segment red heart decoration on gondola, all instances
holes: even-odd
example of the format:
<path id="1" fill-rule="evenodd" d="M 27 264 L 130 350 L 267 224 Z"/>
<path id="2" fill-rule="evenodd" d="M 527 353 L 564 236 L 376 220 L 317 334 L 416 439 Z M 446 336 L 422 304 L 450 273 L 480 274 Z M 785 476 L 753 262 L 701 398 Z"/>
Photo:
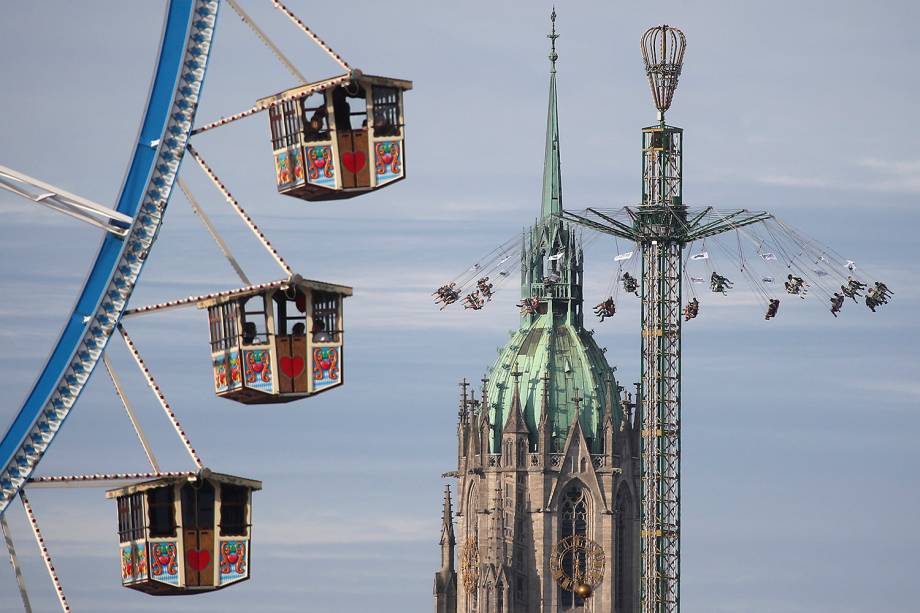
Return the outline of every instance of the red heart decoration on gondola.
<path id="1" fill-rule="evenodd" d="M 366 156 L 364 152 L 360 151 L 356 151 L 354 152 L 346 152 L 342 153 L 342 164 L 350 173 L 357 173 L 366 165 Z"/>
<path id="2" fill-rule="evenodd" d="M 200 571 L 207 567 L 210 562 L 210 552 L 206 550 L 189 550 L 187 553 L 187 558 L 189 566 L 196 571 Z"/>
<path id="3" fill-rule="evenodd" d="M 299 376 L 303 371 L 305 366 L 304 359 L 298 356 L 291 357 L 287 356 L 282 356 L 280 359 L 280 369 L 285 375 L 291 378 Z"/>

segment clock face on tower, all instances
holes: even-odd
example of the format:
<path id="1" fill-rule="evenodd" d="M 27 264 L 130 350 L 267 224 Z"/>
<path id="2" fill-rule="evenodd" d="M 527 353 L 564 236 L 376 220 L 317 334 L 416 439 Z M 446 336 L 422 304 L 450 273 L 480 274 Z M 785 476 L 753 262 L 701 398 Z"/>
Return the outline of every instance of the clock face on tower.
<path id="1" fill-rule="evenodd" d="M 459 555 L 460 578 L 463 586 L 467 593 L 471 593 L 476 589 L 479 579 L 480 565 L 480 561 L 478 545 L 475 537 L 467 538 L 460 550 Z"/>
<path id="2" fill-rule="evenodd" d="M 580 535 L 572 535 L 562 539 L 553 546 L 550 556 L 550 569 L 553 577 L 563 589 L 574 592 L 581 597 L 588 597 L 603 579 L 606 561 L 606 554 L 599 543 Z"/>

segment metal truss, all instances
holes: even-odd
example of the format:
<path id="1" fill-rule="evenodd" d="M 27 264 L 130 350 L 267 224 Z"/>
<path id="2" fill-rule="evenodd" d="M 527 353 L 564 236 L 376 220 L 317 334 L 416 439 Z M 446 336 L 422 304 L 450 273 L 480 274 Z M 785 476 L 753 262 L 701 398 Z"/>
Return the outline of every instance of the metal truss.
<path id="1" fill-rule="evenodd" d="M 681 309 L 681 243 L 651 241 L 642 245 L 642 332 L 641 417 L 642 509 L 641 515 L 642 585 L 644 611 L 675 611 L 679 608 L 680 516 Z"/>
<path id="2" fill-rule="evenodd" d="M 126 236 L 133 220 L 130 216 L 96 203 L 4 166 L 0 165 L 0 188 L 15 194 L 33 202 L 95 226 L 122 238 Z"/>
<path id="3" fill-rule="evenodd" d="M 590 208 L 578 212 L 562 211 L 562 218 L 594 231 L 635 242 L 642 252 L 641 378 L 639 408 L 641 431 L 641 546 L 642 554 L 641 613 L 678 613 L 680 608 L 680 496 L 682 251 L 691 242 L 773 218 L 772 214 L 742 209 L 721 211 L 712 207 L 690 208 L 682 204 L 682 129 L 662 124 L 643 129 L 643 195 L 641 205 L 612 209 Z"/>
<path id="4" fill-rule="evenodd" d="M 676 216 L 673 220 L 679 229 L 675 237 L 684 244 L 775 218 L 772 214 L 764 211 L 751 211 L 744 209 L 721 210 L 707 205 L 707 207 L 683 207 L 687 214 L 686 219 Z M 647 207 L 626 206 L 618 208 L 606 209 L 590 207 L 580 211 L 563 210 L 562 218 L 594 231 L 639 243 L 649 237 L 636 226 L 641 208 Z M 661 212 L 674 216 L 676 212 L 672 208 L 662 207 Z"/>

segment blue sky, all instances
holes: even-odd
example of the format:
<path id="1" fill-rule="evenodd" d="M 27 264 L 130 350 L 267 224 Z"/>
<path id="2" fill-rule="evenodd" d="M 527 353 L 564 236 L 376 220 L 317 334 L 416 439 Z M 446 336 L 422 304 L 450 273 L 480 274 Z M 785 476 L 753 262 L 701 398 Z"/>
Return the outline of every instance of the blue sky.
<path id="1" fill-rule="evenodd" d="M 785 302 L 778 319 L 768 323 L 743 288 L 728 299 L 705 297 L 699 318 L 684 328 L 683 603 L 686 612 L 913 612 L 917 534 L 920 403 L 916 235 L 920 176 L 915 124 L 918 5 L 908 2 L 686 2 L 655 3 L 559 2 L 559 99 L 565 206 L 572 209 L 634 203 L 640 186 L 639 129 L 655 120 L 637 43 L 646 27 L 664 22 L 683 28 L 688 38 L 686 65 L 668 120 L 685 128 L 685 200 L 692 204 L 770 209 L 889 283 L 896 300 L 877 314 L 851 307 L 836 321 L 819 301 Z M 196 138 L 197 147 L 289 261 L 304 276 L 355 286 L 347 305 L 348 385 L 334 393 L 280 407 L 245 407 L 211 394 L 205 314 L 194 310 L 136 319 L 128 327 L 200 453 L 211 468 L 264 480 L 254 504 L 254 580 L 221 593 L 168 602 L 174 610 L 223 611 L 231 604 L 273 611 L 429 611 L 438 551 L 441 473 L 454 467 L 456 380 L 481 376 L 517 321 L 513 284 L 481 313 L 436 310 L 428 294 L 537 216 L 546 104 L 548 2 L 341 2 L 333 12 L 293 0 L 289 5 L 341 54 L 364 71 L 415 80 L 407 104 L 407 180 L 371 196 L 337 203 L 308 204 L 274 193 L 266 117 L 259 116 Z M 162 22 L 163 3 L 11 3 L 0 21 L 1 163 L 106 204 L 118 193 L 146 95 Z M 0 193 L 0 364 L 5 380 L 0 423 L 11 421 L 56 338 L 99 245 L 96 230 Z M 154 611 L 163 602 L 119 587 L 114 506 L 97 490 L 36 490 L 30 495 L 75 611 Z M 40 468 L 42 475 L 145 469 L 144 456 L 104 373 L 98 370 Z M 134 306 L 234 286 L 235 276 L 177 191 L 133 301 Z M 199 114 L 202 121 L 246 109 L 255 99 L 294 85 L 288 73 L 225 6 Z M 278 279 L 282 274 L 191 162 L 182 173 L 253 279 Z M 165 469 L 191 466 L 119 340 L 109 350 Z M 263 1 L 243 4 L 311 79 L 336 75 L 339 69 Z M 638 313 L 626 302 L 613 320 L 589 324 L 626 385 L 638 376 Z M 8 512 L 37 611 L 57 606 L 20 508 Z M 595 244 L 586 292 L 599 297 L 610 276 L 611 244 Z M 0 610 L 18 608 L 12 573 L 1 565 Z"/>

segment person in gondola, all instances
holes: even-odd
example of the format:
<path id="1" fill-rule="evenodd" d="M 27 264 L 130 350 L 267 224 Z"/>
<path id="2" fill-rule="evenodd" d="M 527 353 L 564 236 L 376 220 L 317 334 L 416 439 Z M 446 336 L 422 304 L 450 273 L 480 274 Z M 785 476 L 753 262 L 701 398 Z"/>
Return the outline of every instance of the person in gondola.
<path id="1" fill-rule="evenodd" d="M 304 131 L 306 140 L 316 140 L 321 138 L 322 133 L 327 132 L 327 112 L 324 104 L 316 109 L 308 121 Z"/>
<path id="2" fill-rule="evenodd" d="M 611 317 L 615 314 L 616 310 L 615 304 L 612 297 L 608 297 L 607 299 L 594 307 L 594 314 L 599 317 L 600 321 L 603 322 L 607 317 Z"/>
<path id="3" fill-rule="evenodd" d="M 629 274 L 629 272 L 625 272 L 622 278 L 624 290 L 629 293 L 633 293 L 634 295 L 638 296 L 638 280 L 634 277 Z"/>
<path id="4" fill-rule="evenodd" d="M 313 342 L 330 342 L 334 341 L 333 335 L 330 332 L 326 330 L 325 322 L 319 317 L 314 317 L 313 322 Z"/>
<path id="5" fill-rule="evenodd" d="M 835 292 L 831 299 L 831 312 L 834 316 L 836 318 L 842 307 L 844 302 L 845 298 L 841 293 Z"/>
<path id="6" fill-rule="evenodd" d="M 242 337 L 243 344 L 253 344 L 254 341 L 257 335 L 257 328 L 255 323 L 250 321 L 243 324 L 243 328 Z"/>
<path id="7" fill-rule="evenodd" d="M 779 299 L 770 299 L 768 307 L 765 318 L 767 320 L 774 318 L 777 314 L 780 302 Z"/>
<path id="8" fill-rule="evenodd" d="M 344 88 L 340 86 L 334 89 L 332 94 L 333 106 L 333 112 L 335 120 L 336 131 L 351 131 L 351 110 L 347 98 L 346 92 Z"/>

